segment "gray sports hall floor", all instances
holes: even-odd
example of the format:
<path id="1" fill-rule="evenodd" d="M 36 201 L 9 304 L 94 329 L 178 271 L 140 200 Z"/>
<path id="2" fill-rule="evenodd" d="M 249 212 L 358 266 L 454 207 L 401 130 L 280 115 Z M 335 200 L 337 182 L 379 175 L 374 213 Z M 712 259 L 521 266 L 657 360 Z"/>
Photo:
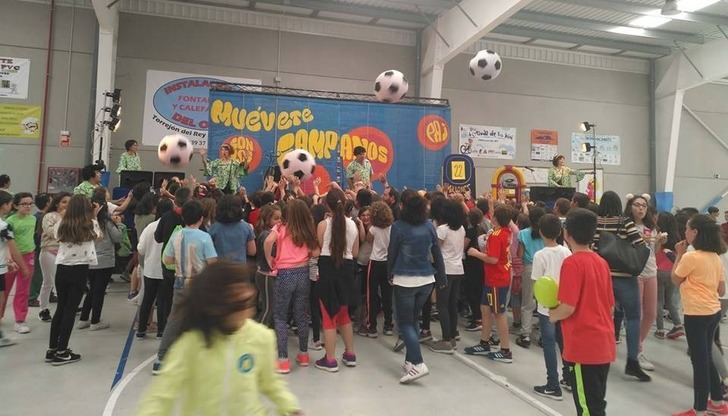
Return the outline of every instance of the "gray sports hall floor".
<path id="1" fill-rule="evenodd" d="M 353 369 L 342 367 L 339 373 L 328 374 L 314 368 L 302 369 L 295 367 L 287 379 L 302 403 L 306 414 L 318 416 L 365 415 L 470 415 L 479 414 L 502 415 L 575 415 L 574 405 L 569 395 L 561 402 L 531 395 L 533 384 L 546 382 L 541 349 L 536 346 L 526 350 L 514 345 L 514 364 L 493 363 L 482 357 L 448 356 L 423 351 L 431 374 L 413 385 L 401 386 L 397 381 L 404 354 L 391 352 L 393 338 L 381 336 L 377 339 L 354 338 L 359 366 Z M 114 283 L 110 287 L 103 317 L 112 324 L 111 329 L 95 332 L 73 330 L 70 347 L 84 356 L 80 363 L 53 368 L 43 362 L 50 325 L 37 320 L 37 309 L 32 309 L 29 321 L 33 332 L 23 336 L 10 332 L 19 345 L 0 349 L 0 416 L 60 414 L 78 416 L 126 416 L 134 414 L 139 397 L 151 380 L 151 360 L 159 342 L 154 339 L 133 342 L 120 383 L 110 391 L 136 309 L 126 301 L 125 285 Z M 619 345 L 617 362 L 612 367 L 608 387 L 608 413 L 617 415 L 665 415 L 688 408 L 692 402 L 691 373 L 685 341 L 660 341 L 650 335 L 645 350 L 657 367 L 651 383 L 642 384 L 622 378 L 626 347 Z M 464 333 L 458 349 L 478 341 L 478 334 Z M 12 313 L 10 307 L 2 328 L 7 329 Z M 439 326 L 435 321 L 432 331 L 439 332 Z M 321 353 L 313 351 L 312 358 L 318 358 Z M 291 351 L 296 351 L 291 337 Z"/>

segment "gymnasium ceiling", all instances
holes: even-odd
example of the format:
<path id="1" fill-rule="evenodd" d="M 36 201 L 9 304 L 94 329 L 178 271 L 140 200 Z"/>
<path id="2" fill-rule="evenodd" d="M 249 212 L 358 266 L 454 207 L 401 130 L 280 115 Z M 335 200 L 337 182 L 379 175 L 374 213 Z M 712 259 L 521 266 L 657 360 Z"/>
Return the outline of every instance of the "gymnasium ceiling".
<path id="1" fill-rule="evenodd" d="M 674 49 L 702 43 L 722 37 L 728 38 L 728 0 L 678 0 L 678 7 L 683 12 L 674 16 L 663 16 L 659 13 L 666 0 L 534 0 L 484 38 L 495 40 L 611 55 L 651 58 L 667 55 Z M 386 27 L 416 30 L 426 27 L 441 14 L 450 10 L 467 13 L 467 5 L 460 6 L 461 0 L 185 0 L 189 2 L 248 9 L 279 14 L 283 13 L 292 15 Z"/>

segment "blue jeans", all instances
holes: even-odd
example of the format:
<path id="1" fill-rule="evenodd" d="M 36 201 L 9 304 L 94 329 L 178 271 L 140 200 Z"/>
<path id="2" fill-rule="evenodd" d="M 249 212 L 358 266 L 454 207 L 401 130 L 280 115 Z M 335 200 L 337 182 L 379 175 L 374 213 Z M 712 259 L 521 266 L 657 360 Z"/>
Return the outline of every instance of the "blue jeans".
<path id="1" fill-rule="evenodd" d="M 612 280 L 615 300 L 623 312 L 626 330 L 628 359 L 637 360 L 639 352 L 640 322 L 641 314 L 639 294 L 639 287 L 637 277 L 614 277 Z"/>
<path id="2" fill-rule="evenodd" d="M 547 388 L 555 390 L 560 390 L 558 367 L 558 360 L 556 348 L 558 342 L 560 350 L 564 347 L 560 341 L 560 328 L 550 321 L 548 316 L 538 313 L 544 357 L 547 373 Z M 567 374 L 564 374 L 565 378 Z"/>
<path id="3" fill-rule="evenodd" d="M 406 361 L 415 364 L 421 364 L 423 360 L 421 353 L 419 340 L 418 315 L 433 289 L 433 283 L 418 287 L 411 287 L 394 286 L 394 298 L 396 319 L 400 335 L 404 341 L 406 348 Z"/>

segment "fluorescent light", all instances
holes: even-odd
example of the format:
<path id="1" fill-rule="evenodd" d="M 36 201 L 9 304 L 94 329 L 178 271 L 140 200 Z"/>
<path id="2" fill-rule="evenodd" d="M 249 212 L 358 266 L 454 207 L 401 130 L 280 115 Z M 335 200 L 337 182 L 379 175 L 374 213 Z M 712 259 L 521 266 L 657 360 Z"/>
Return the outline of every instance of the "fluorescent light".
<path id="1" fill-rule="evenodd" d="M 716 3 L 721 0 L 678 0 L 678 10 L 685 12 L 693 12 L 704 8 Z"/>
<path id="2" fill-rule="evenodd" d="M 636 36 L 646 36 L 646 33 L 644 29 L 640 28 L 622 26 L 618 26 L 609 30 L 610 32 L 615 33 Z"/>
<path id="3" fill-rule="evenodd" d="M 642 16 L 629 22 L 629 25 L 641 28 L 653 28 L 658 27 L 672 20 L 671 18 L 660 16 Z"/>

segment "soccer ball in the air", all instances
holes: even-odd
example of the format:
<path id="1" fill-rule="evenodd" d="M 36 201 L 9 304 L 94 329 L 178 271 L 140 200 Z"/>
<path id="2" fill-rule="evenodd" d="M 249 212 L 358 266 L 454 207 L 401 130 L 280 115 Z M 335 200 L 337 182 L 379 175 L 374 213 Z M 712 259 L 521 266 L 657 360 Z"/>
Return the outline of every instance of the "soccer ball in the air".
<path id="1" fill-rule="evenodd" d="M 301 180 L 307 179 L 309 177 L 313 174 L 316 167 L 316 162 L 313 156 L 307 151 L 300 149 L 294 149 L 285 155 L 281 161 L 280 166 L 283 176 L 294 176 Z"/>
<path id="2" fill-rule="evenodd" d="M 502 67 L 502 61 L 500 57 L 496 52 L 489 50 L 481 50 L 470 60 L 469 68 L 471 75 L 483 80 L 491 80 L 497 78 L 501 71 Z"/>
<path id="3" fill-rule="evenodd" d="M 408 91 L 408 81 L 402 72 L 395 70 L 389 70 L 380 74 L 376 79 L 374 89 L 377 99 L 382 102 L 389 103 L 395 103 L 401 100 L 405 96 Z"/>
<path id="4" fill-rule="evenodd" d="M 180 134 L 174 134 L 163 137 L 158 146 L 158 158 L 163 164 L 175 167 L 179 167 L 187 165 L 190 161 L 193 155 L 194 150 L 191 141 L 186 137 Z"/>

